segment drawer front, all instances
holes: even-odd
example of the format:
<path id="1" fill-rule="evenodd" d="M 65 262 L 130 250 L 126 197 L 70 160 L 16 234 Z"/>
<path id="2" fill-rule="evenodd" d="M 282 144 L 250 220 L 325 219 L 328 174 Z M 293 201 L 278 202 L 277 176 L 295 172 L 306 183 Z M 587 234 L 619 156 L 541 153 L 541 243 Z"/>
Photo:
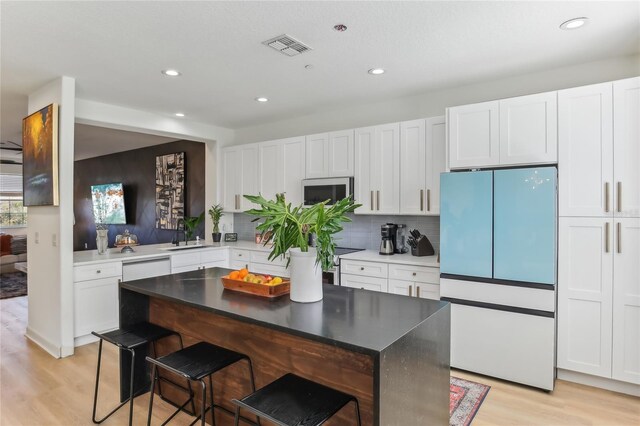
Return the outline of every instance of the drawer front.
<path id="1" fill-rule="evenodd" d="M 347 274 L 359 275 L 363 276 L 372 277 L 387 278 L 388 274 L 388 265 L 385 263 L 368 262 L 348 260 L 342 260 L 340 264 L 341 272 Z"/>
<path id="2" fill-rule="evenodd" d="M 229 262 L 229 266 L 231 269 L 238 270 L 244 268 L 245 268 L 249 269 L 249 265 L 247 261 L 239 260 L 232 260 Z"/>
<path id="3" fill-rule="evenodd" d="M 286 257 L 284 259 L 280 257 L 275 258 L 271 261 L 268 259 L 270 252 L 258 251 L 251 251 L 251 262 L 256 263 L 269 264 L 279 266 L 286 267 L 287 260 Z"/>
<path id="4" fill-rule="evenodd" d="M 250 271 L 253 273 L 264 274 L 268 274 L 273 276 L 288 277 L 290 276 L 289 270 L 282 266 L 267 264 L 262 264 L 250 263 Z"/>
<path id="5" fill-rule="evenodd" d="M 342 286 L 360 289 L 382 292 L 387 292 L 388 288 L 387 278 L 379 278 L 348 274 L 341 274 L 340 279 L 340 285 Z"/>
<path id="6" fill-rule="evenodd" d="M 224 268 L 228 268 L 228 261 L 226 260 L 217 260 L 219 261 L 207 262 L 202 265 L 202 269 L 212 268 L 217 267 Z"/>
<path id="7" fill-rule="evenodd" d="M 200 252 L 200 260 L 202 264 L 204 264 L 221 261 L 228 261 L 229 254 L 228 250 L 208 250 Z"/>
<path id="8" fill-rule="evenodd" d="M 192 264 L 194 265 L 179 266 L 177 267 L 173 266 L 171 270 L 172 274 L 187 272 L 188 272 L 200 269 L 200 265 L 198 264 Z"/>
<path id="9" fill-rule="evenodd" d="M 241 260 L 247 263 L 251 261 L 251 251 L 247 250 L 235 249 L 231 249 L 230 257 L 231 261 Z"/>
<path id="10" fill-rule="evenodd" d="M 394 264 L 389 264 L 389 278 L 393 279 L 418 282 L 434 284 L 439 284 L 439 268 Z"/>
<path id="11" fill-rule="evenodd" d="M 171 261 L 172 271 L 174 268 L 178 268 L 190 265 L 200 265 L 200 252 L 191 252 L 189 253 L 173 254 L 171 257 Z"/>
<path id="12" fill-rule="evenodd" d="M 104 278 L 114 277 L 121 278 L 122 276 L 122 262 L 107 262 L 105 263 L 91 265 L 79 266 L 74 267 L 74 281 L 83 281 Z"/>

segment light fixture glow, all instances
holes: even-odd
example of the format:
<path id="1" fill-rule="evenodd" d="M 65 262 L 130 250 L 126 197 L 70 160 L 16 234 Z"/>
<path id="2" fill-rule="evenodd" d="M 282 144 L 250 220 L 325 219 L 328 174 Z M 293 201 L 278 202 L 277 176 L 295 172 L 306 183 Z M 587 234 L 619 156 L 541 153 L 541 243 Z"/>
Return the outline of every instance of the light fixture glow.
<path id="1" fill-rule="evenodd" d="M 380 75 L 386 72 L 385 71 L 385 70 L 381 68 L 373 68 L 368 70 L 368 73 L 372 75 Z"/>
<path id="2" fill-rule="evenodd" d="M 162 74 L 171 77 L 176 77 L 181 75 L 182 74 L 178 71 L 173 69 L 168 69 L 166 70 L 161 70 Z"/>
<path id="3" fill-rule="evenodd" d="M 258 102 L 259 102 L 263 103 L 268 101 L 268 98 L 264 97 L 257 97 L 254 99 Z"/>
<path id="4" fill-rule="evenodd" d="M 177 112 L 179 113 L 175 113 L 175 116 L 179 117 L 183 117 L 186 115 L 183 113 Z"/>
<path id="5" fill-rule="evenodd" d="M 571 30 L 579 28 L 583 26 L 587 23 L 588 19 L 587 17 L 577 17 L 579 18 L 574 18 L 566 21 L 561 24 L 560 28 L 564 30 Z"/>

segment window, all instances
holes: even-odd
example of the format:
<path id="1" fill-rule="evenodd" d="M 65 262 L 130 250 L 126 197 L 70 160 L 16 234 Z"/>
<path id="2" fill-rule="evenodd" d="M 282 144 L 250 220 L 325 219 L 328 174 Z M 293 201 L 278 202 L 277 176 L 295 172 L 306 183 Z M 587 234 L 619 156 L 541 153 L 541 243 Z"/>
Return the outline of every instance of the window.
<path id="1" fill-rule="evenodd" d="M 23 206 L 22 183 L 22 178 L 20 175 L 8 174 L 0 174 L 0 227 L 22 227 L 27 225 L 27 208 Z"/>

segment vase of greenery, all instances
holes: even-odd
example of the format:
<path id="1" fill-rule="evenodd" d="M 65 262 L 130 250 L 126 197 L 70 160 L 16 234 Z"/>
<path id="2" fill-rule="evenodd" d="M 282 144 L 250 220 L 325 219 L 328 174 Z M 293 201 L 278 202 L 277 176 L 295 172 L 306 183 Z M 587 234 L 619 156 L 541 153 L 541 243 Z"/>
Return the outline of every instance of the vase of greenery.
<path id="1" fill-rule="evenodd" d="M 201 222 L 204 218 L 204 210 L 199 216 L 195 217 L 184 217 L 185 234 L 185 238 L 187 241 L 192 240 L 196 229 Z"/>
<path id="2" fill-rule="evenodd" d="M 223 215 L 223 208 L 220 204 L 216 204 L 211 207 L 208 212 L 213 223 L 213 227 L 212 236 L 213 242 L 220 242 L 221 238 L 221 233 L 219 229 L 219 224 L 220 220 Z"/>
<path id="3" fill-rule="evenodd" d="M 301 205 L 293 207 L 285 201 L 284 194 L 277 194 L 275 201 L 265 199 L 260 195 L 245 195 L 246 199 L 260 207 L 249 210 L 245 213 L 258 217 L 254 220 L 264 220 L 256 229 L 264 235 L 271 231 L 270 237 L 263 244 L 272 243 L 273 247 L 268 260 L 289 255 L 287 266 L 291 265 L 291 276 L 290 299 L 295 302 L 315 302 L 322 299 L 322 271 L 332 268 L 335 243 L 332 236 L 343 229 L 342 223 L 352 221 L 346 214 L 352 212 L 361 205 L 355 203 L 351 197 L 343 199 L 330 206 L 326 206 L 327 201 L 305 208 Z M 316 248 L 310 247 L 309 237 L 311 233 L 315 234 Z"/>

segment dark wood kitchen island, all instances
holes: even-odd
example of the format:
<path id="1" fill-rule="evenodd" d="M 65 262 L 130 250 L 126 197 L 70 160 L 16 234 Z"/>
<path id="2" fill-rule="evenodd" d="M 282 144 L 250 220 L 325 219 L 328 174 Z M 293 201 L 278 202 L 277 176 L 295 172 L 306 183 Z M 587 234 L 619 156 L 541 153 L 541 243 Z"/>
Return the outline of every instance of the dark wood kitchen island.
<path id="1" fill-rule="evenodd" d="M 324 286 L 324 299 L 320 302 L 305 304 L 291 302 L 286 295 L 273 300 L 224 290 L 220 277 L 229 273 L 229 269 L 214 268 L 120 283 L 120 322 L 122 327 L 141 321 L 148 321 L 178 331 L 188 345 L 201 341 L 208 341 L 248 355 L 253 363 L 257 387 L 261 387 L 286 373 L 291 372 L 357 396 L 360 403 L 363 425 L 449 425 L 449 407 L 450 307 L 448 303 L 328 285 Z M 231 400 L 250 392 L 246 364 L 238 363 L 216 374 L 214 380 L 216 402 L 232 410 Z M 352 424 L 353 406 L 348 404 L 330 424 Z M 148 388 L 149 378 L 148 369 L 141 363 L 135 386 L 141 392 Z M 121 354 L 121 390 L 126 392 L 128 381 L 128 361 Z M 177 349 L 176 342 L 167 340 L 157 347 L 160 354 Z M 216 421 L 218 425 L 233 424 L 233 417 L 217 412 Z M 174 401 L 184 401 L 184 395 L 177 393 Z M 136 358 L 140 363 L 144 357 L 136 354 Z M 146 354 L 146 349 L 141 349 L 140 355 Z M 164 386 L 163 391 L 172 398 Z"/>

